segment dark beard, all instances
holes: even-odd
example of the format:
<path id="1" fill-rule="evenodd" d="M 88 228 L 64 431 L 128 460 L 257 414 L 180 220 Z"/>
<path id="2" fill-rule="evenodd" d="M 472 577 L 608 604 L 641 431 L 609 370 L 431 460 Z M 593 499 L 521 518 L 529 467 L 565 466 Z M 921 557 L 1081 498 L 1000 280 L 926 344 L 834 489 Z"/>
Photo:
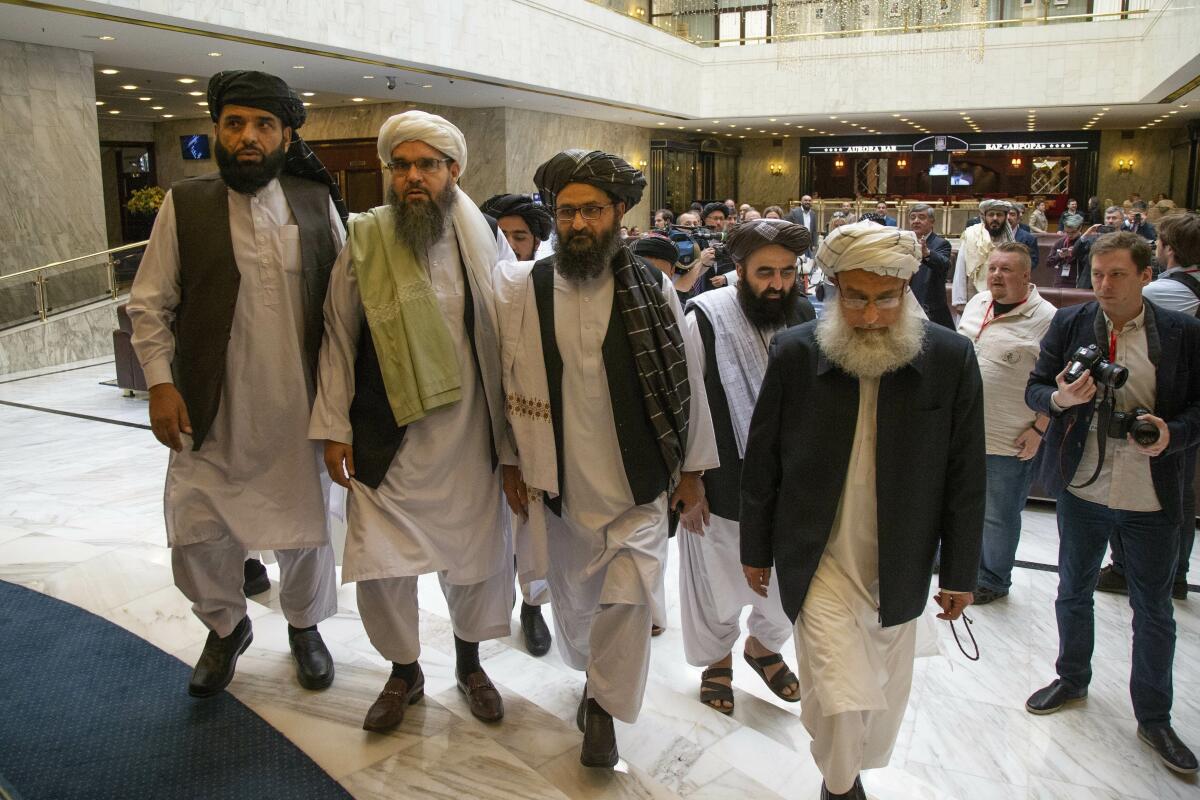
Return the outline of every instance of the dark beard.
<path id="1" fill-rule="evenodd" d="M 984 224 L 986 229 L 993 239 L 1002 235 L 1003 230 L 1007 223 L 1006 221 L 994 226 L 986 221 Z"/>
<path id="2" fill-rule="evenodd" d="M 220 175 L 228 187 L 239 193 L 250 195 L 255 193 L 281 174 L 285 162 L 286 152 L 283 144 L 274 152 L 265 154 L 259 163 L 240 163 L 234 154 L 217 141 L 214 147 Z"/>
<path id="3" fill-rule="evenodd" d="M 445 189 L 431 200 L 408 201 L 399 197 L 391 187 L 388 191 L 388 200 L 394 211 L 395 231 L 398 240 L 406 244 L 417 254 L 427 253 L 431 246 L 437 242 L 444 233 L 449 213 L 455 197 L 454 183 L 447 183 Z"/>
<path id="4" fill-rule="evenodd" d="M 745 315 L 754 326 L 760 329 L 768 329 L 783 326 L 795 308 L 799 294 L 799 282 L 795 283 L 787 292 L 775 297 L 768 297 L 756 295 L 746 280 L 740 279 L 736 285 L 737 298 Z"/>
<path id="5" fill-rule="evenodd" d="M 615 225 L 596 239 L 587 228 L 582 231 L 569 230 L 565 236 L 560 233 L 555 243 L 557 270 L 563 277 L 575 283 L 581 283 L 598 277 L 607 268 L 620 246 L 619 235 L 619 223 Z"/>

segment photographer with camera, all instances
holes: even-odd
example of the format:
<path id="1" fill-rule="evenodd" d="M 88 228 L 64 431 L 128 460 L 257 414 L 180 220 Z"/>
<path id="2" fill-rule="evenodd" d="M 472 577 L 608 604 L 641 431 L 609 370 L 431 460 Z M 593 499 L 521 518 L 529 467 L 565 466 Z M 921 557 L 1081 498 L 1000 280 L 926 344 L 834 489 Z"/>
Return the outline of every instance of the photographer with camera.
<path id="1" fill-rule="evenodd" d="M 1172 678 L 1175 632 L 1171 593 L 1176 564 L 1187 459 L 1200 441 L 1200 320 L 1144 302 L 1141 290 L 1152 278 L 1150 249 L 1143 239 L 1130 232 L 1115 232 L 1099 237 L 1091 248 L 1091 273 L 1097 301 L 1058 310 L 1042 343 L 1039 357 L 1026 386 L 1026 401 L 1031 409 L 1050 416 L 1040 474 L 1042 483 L 1056 500 L 1060 540 L 1058 592 L 1055 607 L 1060 644 L 1056 668 L 1058 679 L 1029 697 L 1025 707 L 1032 714 L 1050 714 L 1087 697 L 1094 643 L 1094 590 L 1108 541 L 1114 532 L 1121 535 L 1133 617 L 1133 635 L 1130 692 L 1140 737 L 1170 769 L 1182 773 L 1197 772 L 1197 759 L 1171 728 Z"/>
<path id="2" fill-rule="evenodd" d="M 732 272 L 736 266 L 732 259 L 721 245 L 730 218 L 727 205 L 720 203 L 711 203 L 706 205 L 702 213 L 701 223 L 702 227 L 693 234 L 703 245 L 700 259 L 703 266 L 713 268 L 715 274 L 706 278 L 707 288 L 719 288 L 727 284 L 725 273 Z"/>

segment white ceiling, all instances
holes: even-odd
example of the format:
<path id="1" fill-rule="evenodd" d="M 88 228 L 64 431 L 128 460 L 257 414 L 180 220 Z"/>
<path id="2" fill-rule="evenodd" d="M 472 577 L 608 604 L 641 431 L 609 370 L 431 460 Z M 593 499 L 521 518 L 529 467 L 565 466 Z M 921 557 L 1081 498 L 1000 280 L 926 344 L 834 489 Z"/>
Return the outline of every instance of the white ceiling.
<path id="1" fill-rule="evenodd" d="M 1057 106 L 1049 108 L 988 108 L 917 112 L 883 109 L 871 114 L 827 115 L 688 120 L 664 111 L 633 109 L 526 87 L 506 86 L 478 77 L 387 66 L 300 52 L 295 48 L 276 47 L 53 12 L 0 2 L 0 27 L 6 39 L 92 51 L 95 59 L 98 115 L 137 121 L 162 121 L 168 113 L 174 118 L 207 117 L 203 95 L 191 96 L 187 92 L 204 92 L 208 76 L 222 69 L 257 68 L 283 76 L 296 90 L 315 93 L 307 99 L 315 108 L 373 102 L 405 101 L 461 107 L 509 106 L 630 124 L 672 133 L 704 134 L 735 138 L 791 137 L 823 135 L 878 135 L 902 133 L 1021 132 L 1183 127 L 1188 120 L 1200 118 L 1200 87 L 1172 104 L 1134 104 L 1103 106 Z M 192 85 L 179 84 L 178 78 L 195 78 Z M 106 68 L 120 70 L 115 76 L 99 73 Z M 394 78 L 395 89 L 388 89 L 388 77 Z"/>

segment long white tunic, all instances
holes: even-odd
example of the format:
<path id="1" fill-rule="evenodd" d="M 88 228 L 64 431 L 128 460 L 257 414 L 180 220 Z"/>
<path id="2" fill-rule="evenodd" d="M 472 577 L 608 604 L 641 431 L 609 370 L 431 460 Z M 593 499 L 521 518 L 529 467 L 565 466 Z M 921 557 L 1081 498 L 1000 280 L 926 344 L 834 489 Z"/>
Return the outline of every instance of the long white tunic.
<path id="1" fill-rule="evenodd" d="M 437 409 L 409 427 L 384 479 L 376 490 L 354 480 L 347 505 L 347 536 L 343 562 L 343 583 L 444 572 L 448 584 L 475 584 L 497 573 L 511 557 L 504 526 L 499 471 L 492 468 L 488 409 L 464 322 L 466 296 L 462 263 L 452 222 L 444 235 L 431 249 L 426 266 L 458 356 L 462 379 L 462 397 L 457 403 Z M 353 443 L 348 411 L 354 395 L 354 366 L 364 313 L 349 248 L 344 248 L 336 262 L 326 303 L 326 339 L 321 351 L 319 389 L 309 429 L 310 438 Z"/>
<path id="2" fill-rule="evenodd" d="M 251 196 L 228 190 L 230 231 L 235 259 L 241 278 L 228 347 L 221 398 L 213 424 L 199 452 L 191 450 L 191 436 L 183 435 L 183 451 L 170 454 L 164 498 L 168 544 L 178 546 L 211 540 L 228 533 L 249 550 L 286 549 L 321 546 L 330 540 L 325 512 L 325 480 L 320 448 L 307 439 L 308 419 L 314 392 L 303 351 L 303 321 L 300 231 L 277 179 Z M 175 340 L 171 327 L 180 299 L 180 266 L 173 196 L 168 191 L 131 291 L 128 310 L 134 329 L 132 340 L 149 386 L 170 382 Z M 336 246 L 345 242 L 341 226 L 331 202 L 328 219 Z"/>

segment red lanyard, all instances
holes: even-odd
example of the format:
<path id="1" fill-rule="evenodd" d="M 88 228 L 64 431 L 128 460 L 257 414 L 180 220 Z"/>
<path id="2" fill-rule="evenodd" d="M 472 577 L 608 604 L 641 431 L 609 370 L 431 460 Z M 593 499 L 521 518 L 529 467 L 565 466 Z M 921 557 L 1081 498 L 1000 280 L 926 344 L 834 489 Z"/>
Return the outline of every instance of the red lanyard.
<path id="1" fill-rule="evenodd" d="M 995 301 L 994 299 L 989 304 L 984 316 L 984 320 L 979 331 L 973 340 L 977 343 L 982 336 L 987 327 L 995 321 L 994 311 Z M 1024 299 L 1015 305 L 1014 309 L 1022 304 L 1028 299 L 1028 295 Z M 1112 357 L 1110 360 L 1114 360 Z"/>
<path id="2" fill-rule="evenodd" d="M 1117 338 L 1117 334 L 1114 328 L 1114 330 L 1110 332 L 1109 347 L 1109 362 L 1116 362 Z"/>

